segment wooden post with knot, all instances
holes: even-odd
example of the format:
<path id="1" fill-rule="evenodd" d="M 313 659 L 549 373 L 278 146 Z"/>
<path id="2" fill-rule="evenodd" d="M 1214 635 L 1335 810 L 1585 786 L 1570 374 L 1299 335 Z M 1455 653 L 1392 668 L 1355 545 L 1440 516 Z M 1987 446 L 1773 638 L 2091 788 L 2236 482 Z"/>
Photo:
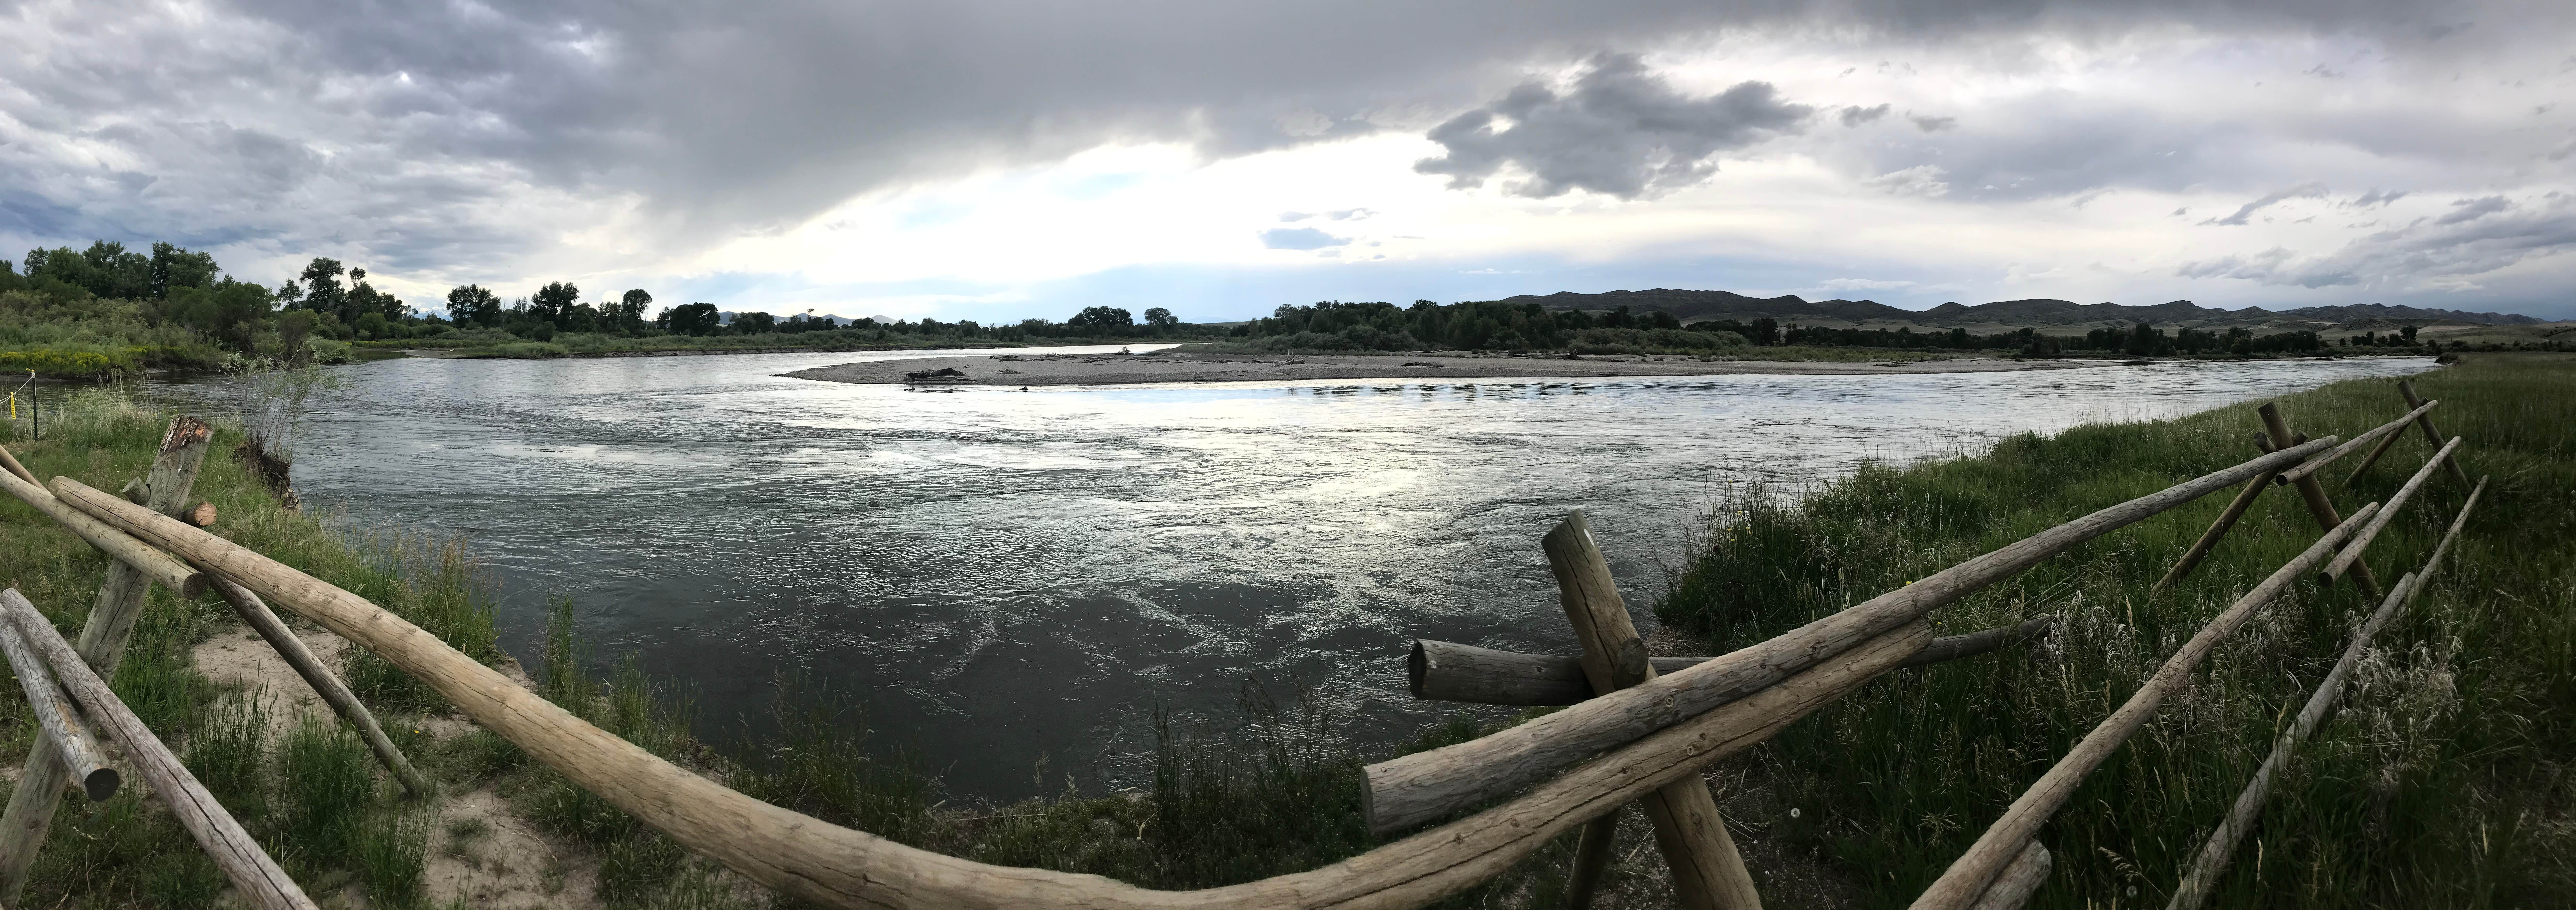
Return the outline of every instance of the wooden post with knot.
<path id="1" fill-rule="evenodd" d="M 1581 665 L 1595 692 L 1605 693 L 1634 686 L 1657 675 L 1582 513 L 1578 509 L 1541 541 L 1559 586 L 1561 604 L 1582 647 Z M 1639 802 L 1648 815 L 1684 906 L 1693 910 L 1751 910 L 1760 906 L 1758 895 L 1705 783 L 1695 774 L 1654 791 Z M 1611 840 L 1620 813 L 1613 811 L 1583 828 L 1569 885 L 1569 908 L 1586 907 L 1609 857 Z"/>

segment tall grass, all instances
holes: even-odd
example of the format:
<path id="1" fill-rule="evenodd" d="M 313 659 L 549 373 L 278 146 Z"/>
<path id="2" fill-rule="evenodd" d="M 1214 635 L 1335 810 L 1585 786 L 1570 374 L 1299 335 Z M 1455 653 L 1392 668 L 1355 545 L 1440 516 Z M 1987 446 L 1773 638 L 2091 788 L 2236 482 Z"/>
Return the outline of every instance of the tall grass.
<path id="1" fill-rule="evenodd" d="M 2565 357 L 2498 355 L 2419 379 L 2446 434 L 2463 435 L 2468 470 L 2495 478 L 2438 585 L 2380 636 L 2343 713 L 2301 754 L 2213 903 L 2215 907 L 2564 906 L 2576 888 L 2576 836 L 2567 763 L 2576 753 L 2576 499 L 2576 363 Z M 2269 491 L 2190 579 L 2163 598 L 2147 591 L 2229 498 L 2224 493 L 2066 553 L 1937 615 L 1948 633 L 2049 613 L 2062 617 L 2053 640 L 2035 650 L 1892 675 L 1789 729 L 1750 759 L 1800 817 L 1761 819 L 1792 845 L 1829 855 L 1870 906 L 1904 906 L 2011 801 L 2219 609 L 2313 540 L 2318 528 L 2292 492 Z M 1657 613 L 1724 650 L 1751 643 L 2070 518 L 2248 458 L 2257 421 L 2250 404 L 2154 423 L 2101 425 L 2002 440 L 1988 453 L 1901 468 L 1873 465 L 1793 500 L 1757 490 L 1719 508 L 1705 548 L 1679 573 Z M 2267 752 L 2282 720 L 2320 679 L 2368 605 L 2349 585 L 2325 592 L 2305 585 L 2271 607 L 2086 784 L 2042 836 L 2058 866 L 2035 906 L 2160 906 L 2183 865 Z M 2352 380 L 2278 400 L 2296 430 L 2349 437 L 2405 412 L 2391 380 Z M 2444 476 L 2418 497 L 2369 551 L 2383 584 L 2420 565 L 2468 491 Z M 2431 451 L 2412 431 L 2384 462 L 2335 499 L 2344 512 L 2387 497 Z M 2331 487 L 2358 459 L 2321 473 Z"/>

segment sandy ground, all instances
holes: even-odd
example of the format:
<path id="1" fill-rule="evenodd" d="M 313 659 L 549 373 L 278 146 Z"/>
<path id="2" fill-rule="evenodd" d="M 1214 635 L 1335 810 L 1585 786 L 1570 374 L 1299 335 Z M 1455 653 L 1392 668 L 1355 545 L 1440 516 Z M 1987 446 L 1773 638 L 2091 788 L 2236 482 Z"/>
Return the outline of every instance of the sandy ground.
<path id="1" fill-rule="evenodd" d="M 1914 362 L 1704 361 L 1683 357 L 1634 357 L 1362 355 L 1302 356 L 1228 354 L 1176 354 L 1159 352 L 1141 355 L 1010 354 L 936 357 L 843 364 L 785 373 L 789 377 L 851 383 L 903 383 L 922 386 L 952 385 L 1041 386 L 1301 380 L 1554 378 L 1744 374 L 1868 375 L 1873 374 L 1984 372 L 2074 368 L 2102 363 L 1974 358 Z M 955 370 L 955 375 L 925 375 L 943 370 Z"/>
<path id="2" fill-rule="evenodd" d="M 431 834 L 425 887 L 430 906 L 448 906 L 461 898 L 465 906 L 511 910 L 523 908 L 594 907 L 597 858 L 589 851 L 552 838 L 517 816 L 499 795 L 487 787 L 469 792 L 442 794 Z M 243 626 L 230 626 L 193 650 L 197 670 L 221 685 L 238 685 L 267 699 L 271 743 L 281 742 L 306 714 L 329 718 L 331 709 L 263 640 Z M 345 639 L 289 617 L 289 625 L 335 674 L 345 674 Z M 431 716 L 417 720 L 433 738 L 441 742 L 474 729 L 462 716 Z M 515 682 L 533 688 L 525 673 L 513 663 L 503 669 Z M 413 756 L 416 765 L 427 756 Z"/>

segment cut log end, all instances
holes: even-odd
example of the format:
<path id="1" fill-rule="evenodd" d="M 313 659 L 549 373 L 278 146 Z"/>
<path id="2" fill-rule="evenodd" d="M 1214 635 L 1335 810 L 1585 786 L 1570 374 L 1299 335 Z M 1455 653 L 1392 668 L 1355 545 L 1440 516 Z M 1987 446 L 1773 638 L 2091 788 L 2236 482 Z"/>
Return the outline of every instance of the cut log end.
<path id="1" fill-rule="evenodd" d="M 184 511 L 177 517 L 191 525 L 200 528 L 208 528 L 217 522 L 218 511 L 215 505 L 210 502 L 201 502 L 195 506 Z"/>
<path id="2" fill-rule="evenodd" d="M 88 799 L 93 803 L 104 802 L 112 798 L 121 786 L 121 776 L 115 769 L 102 767 L 92 770 L 80 783 Z"/>

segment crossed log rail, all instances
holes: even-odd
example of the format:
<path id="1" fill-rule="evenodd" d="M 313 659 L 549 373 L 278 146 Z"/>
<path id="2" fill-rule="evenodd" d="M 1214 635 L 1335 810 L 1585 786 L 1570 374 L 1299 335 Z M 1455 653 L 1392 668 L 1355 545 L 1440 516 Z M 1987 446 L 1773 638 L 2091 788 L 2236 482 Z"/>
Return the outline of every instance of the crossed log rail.
<path id="1" fill-rule="evenodd" d="M 2330 587 L 2346 572 L 2381 604 L 2356 630 L 2352 642 L 2270 753 L 2181 878 L 2167 910 L 2194 910 L 2205 900 L 2239 842 L 2259 814 L 2273 778 L 2333 709 L 2344 685 L 2374 635 L 2423 590 L 2458 536 L 2487 483 L 2481 477 L 2423 569 L 2405 576 L 2382 597 L 2360 555 L 2438 469 L 2446 466 L 2464 483 L 2467 473 L 2458 463 L 2459 436 L 2443 444 L 2428 415 L 2436 403 L 2420 399 L 2407 382 L 2399 389 L 2412 411 L 2316 458 L 2269 478 L 2257 476 L 2155 589 L 2159 594 L 2188 573 L 2271 481 L 2295 485 L 2325 533 L 2315 543 L 2207 624 L 2124 703 L 2027 789 L 1911 906 L 1913 910 L 1958 910 L 1991 906 L 1991 891 L 2017 879 L 2017 855 L 2036 844 L 2035 833 L 2071 797 L 2082 779 L 2128 739 L 2224 638 L 2241 627 L 2311 570 L 2322 586 Z M 2417 426 L 2437 449 L 2385 504 L 2374 502 L 2341 519 L 2312 475 L 2329 463 L 2374 439 L 2382 442 L 2344 484 L 2368 470 L 2409 423 Z M 2276 406 L 2267 403 L 2257 410 L 2270 436 L 2257 438 L 2257 446 L 2269 452 L 2272 439 L 2294 438 Z"/>
<path id="2" fill-rule="evenodd" d="M 1877 676 L 1908 666 L 1997 649 L 2038 634 L 2047 619 L 1936 641 L 1927 614 L 2086 542 L 2236 484 L 2262 485 L 2339 442 L 2328 437 L 2293 445 L 2068 522 L 1740 651 L 1665 668 L 1648 659 L 1623 621 L 1596 626 L 1570 678 L 1555 659 L 1538 658 L 1551 682 L 1514 697 L 1575 700 L 1571 707 L 1496 735 L 1367 767 L 1364 797 L 1371 829 L 1392 834 L 1487 807 L 1322 868 L 1231 886 L 1183 892 L 1151 890 L 1096 876 L 987 865 L 912 848 L 761 802 L 665 761 L 574 716 L 371 602 L 171 516 L 175 505 L 139 505 L 62 476 L 39 488 L 18 476 L 1 484 L 153 582 L 215 584 L 231 601 L 239 591 L 281 606 L 371 650 L 441 693 L 480 725 L 687 847 L 773 888 L 830 906 L 908 908 L 1412 908 L 1492 878 L 1557 837 L 1676 784 L 1706 792 L 1698 776 L 1711 763 L 1752 746 Z M 1956 906 L 2015 907 L 2044 881 L 2051 860 L 2034 839 L 2006 829 L 2003 844 L 1978 860 Z M 2335 519 L 2317 545 L 2274 578 L 2307 574 L 2378 509 L 2366 508 L 2349 520 Z M 1577 610 L 1576 576 L 1559 566 L 1569 616 L 1607 617 L 1617 592 Z M 1730 906 L 1758 906 L 1747 885 Z M 1720 897 L 1685 898 L 1695 905 L 1719 906 Z M 1706 836 L 1714 811 L 1692 828 Z M 2247 600 L 2276 595 L 2269 582 Z M 2261 606 L 2240 602 L 2239 617 Z"/>

